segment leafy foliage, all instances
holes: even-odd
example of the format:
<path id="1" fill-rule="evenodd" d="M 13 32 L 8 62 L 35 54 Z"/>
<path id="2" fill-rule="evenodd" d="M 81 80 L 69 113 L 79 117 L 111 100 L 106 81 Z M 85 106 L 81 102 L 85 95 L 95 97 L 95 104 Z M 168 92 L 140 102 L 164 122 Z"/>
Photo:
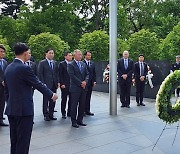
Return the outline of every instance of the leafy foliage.
<path id="1" fill-rule="evenodd" d="M 138 32 L 131 35 L 128 41 L 128 42 L 130 49 L 130 54 L 132 59 L 136 60 L 139 54 L 144 54 L 145 58 L 149 60 L 151 60 L 160 59 L 161 57 L 159 55 L 160 51 L 159 50 L 159 41 L 155 33 L 153 32 L 152 34 L 149 30 L 145 30 L 143 29 Z"/>
<path id="2" fill-rule="evenodd" d="M 109 38 L 108 34 L 107 34 L 103 31 L 95 31 L 97 30 L 93 31 L 95 32 L 89 33 L 84 34 L 80 40 L 79 48 L 84 52 L 85 51 L 90 51 L 92 52 L 93 58 L 96 61 L 104 61 L 109 59 Z M 122 52 L 123 51 L 128 49 L 128 46 L 124 40 L 118 39 L 118 43 L 117 41 L 118 47 L 118 53 L 121 54 Z"/>
<path id="3" fill-rule="evenodd" d="M 12 60 L 14 56 L 13 52 L 11 52 L 11 50 L 10 46 L 9 46 L 6 38 L 3 38 L 0 34 L 0 44 L 4 45 L 4 46 L 6 50 L 6 58 L 11 61 Z"/>
<path id="4" fill-rule="evenodd" d="M 57 60 L 58 61 L 63 59 L 63 55 L 64 51 L 69 49 L 69 48 L 68 44 L 63 41 L 60 37 L 54 34 L 46 33 L 42 33 L 37 35 L 32 35 L 29 40 L 28 43 L 30 47 L 32 54 L 36 61 L 40 61 L 40 60 L 44 59 L 45 53 L 45 52 L 48 48 L 52 48 L 54 50 L 55 54 L 55 60 Z"/>
<path id="5" fill-rule="evenodd" d="M 173 61 L 175 56 L 176 55 L 180 54 L 179 48 L 180 46 L 180 23 L 179 21 L 178 25 L 173 28 L 173 31 L 170 32 L 164 40 L 163 39 L 161 46 L 160 44 L 161 54 L 164 59 L 169 59 Z"/>

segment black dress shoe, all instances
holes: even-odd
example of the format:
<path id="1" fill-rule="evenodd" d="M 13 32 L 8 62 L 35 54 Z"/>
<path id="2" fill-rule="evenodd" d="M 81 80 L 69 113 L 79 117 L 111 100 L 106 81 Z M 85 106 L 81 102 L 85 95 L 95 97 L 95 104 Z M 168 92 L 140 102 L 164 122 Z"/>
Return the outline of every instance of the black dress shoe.
<path id="1" fill-rule="evenodd" d="M 145 104 L 144 103 L 140 103 L 141 106 L 145 106 Z"/>
<path id="2" fill-rule="evenodd" d="M 72 124 L 72 127 L 79 128 L 79 126 L 76 122 L 75 124 Z"/>
<path id="3" fill-rule="evenodd" d="M 126 107 L 125 105 L 121 105 L 121 108 Z"/>
<path id="4" fill-rule="evenodd" d="M 45 116 L 44 119 L 46 121 L 50 121 L 50 118 L 47 116 Z"/>
<path id="5" fill-rule="evenodd" d="M 52 120 L 58 120 L 56 119 L 58 118 L 54 117 L 49 116 L 49 119 Z"/>
<path id="6" fill-rule="evenodd" d="M 94 116 L 94 113 L 88 112 L 86 112 L 86 115 L 93 116 Z"/>
<path id="7" fill-rule="evenodd" d="M 66 119 L 66 115 L 62 115 L 62 118 L 65 119 Z"/>
<path id="8" fill-rule="evenodd" d="M 130 108 L 130 105 L 125 106 L 128 108 Z"/>
<path id="9" fill-rule="evenodd" d="M 137 106 L 140 106 L 140 103 L 137 103 Z"/>
<path id="10" fill-rule="evenodd" d="M 6 127 L 10 125 L 3 123 L 5 122 L 0 122 L 0 126 L 3 126 Z"/>
<path id="11" fill-rule="evenodd" d="M 81 122 L 77 122 L 78 125 L 82 126 L 86 126 L 88 125 Z"/>

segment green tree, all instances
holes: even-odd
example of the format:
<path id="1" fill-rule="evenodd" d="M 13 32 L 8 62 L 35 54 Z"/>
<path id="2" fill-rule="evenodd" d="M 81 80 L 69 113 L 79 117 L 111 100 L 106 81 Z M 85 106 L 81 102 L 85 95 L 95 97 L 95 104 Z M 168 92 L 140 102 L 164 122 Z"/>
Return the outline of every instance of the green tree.
<path id="1" fill-rule="evenodd" d="M 103 31 L 96 31 L 96 30 L 91 33 L 85 33 L 80 40 L 79 47 L 82 51 L 83 52 L 87 51 L 91 51 L 93 56 L 93 60 L 98 61 L 104 61 L 109 60 L 109 38 L 108 34 L 107 34 Z M 123 53 L 121 52 L 129 48 L 125 41 L 118 39 L 118 43 L 117 41 L 118 47 L 118 55 Z"/>
<path id="2" fill-rule="evenodd" d="M 24 19 L 20 19 L 14 20 L 13 18 L 9 17 L 3 17 L 0 21 L 0 31 L 1 35 L 5 38 L 7 38 L 8 44 L 12 47 L 15 43 L 20 41 L 22 42 L 26 42 L 28 39 L 30 35 L 29 34 L 28 26 L 26 20 Z"/>
<path id="3" fill-rule="evenodd" d="M 4 45 L 4 46 L 6 50 L 6 58 L 11 61 L 12 61 L 13 57 L 14 57 L 14 53 L 10 51 L 12 50 L 11 49 L 9 45 L 8 46 L 8 42 L 7 39 L 2 37 L 2 35 L 0 35 L 0 44 Z"/>
<path id="4" fill-rule="evenodd" d="M 69 49 L 69 45 L 62 40 L 61 39 L 60 37 L 54 34 L 46 33 L 42 33 L 35 36 L 36 35 L 33 35 L 31 36 L 28 42 L 29 47 L 30 47 L 32 54 L 36 61 L 40 61 L 40 60 L 44 59 L 45 54 L 45 50 L 49 49 L 47 48 L 52 48 L 54 50 L 55 54 L 55 60 L 57 60 L 58 61 L 63 59 L 63 55 L 64 51 Z"/>
<path id="5" fill-rule="evenodd" d="M 168 59 L 172 61 L 174 60 L 175 56 L 180 54 L 180 49 L 179 51 L 180 43 L 180 23 L 179 21 L 178 25 L 173 28 L 173 32 L 172 30 L 162 42 L 160 45 L 161 53 L 161 54 L 163 58 L 164 59 Z"/>
<path id="6" fill-rule="evenodd" d="M 4 6 L 2 9 L 2 10 L 1 14 L 6 16 L 10 16 L 14 18 L 15 19 L 17 19 L 17 15 L 20 11 L 20 7 L 25 4 L 25 1 L 23 0 L 1 0 L 0 4 Z"/>
<path id="7" fill-rule="evenodd" d="M 155 33 L 153 32 L 152 34 L 149 30 L 145 30 L 143 29 L 131 35 L 128 41 L 128 42 L 130 49 L 130 55 L 132 59 L 137 60 L 139 54 L 144 54 L 145 58 L 145 59 L 150 60 L 154 60 L 159 59 L 161 58 L 159 54 L 160 54 L 159 45 L 159 41 Z"/>
<path id="8" fill-rule="evenodd" d="M 56 5 L 47 9 L 43 12 L 34 11 L 28 18 L 27 25 L 28 25 L 29 33 L 35 35 L 45 32 L 49 32 L 55 34 L 56 34 L 70 45 L 71 49 L 75 49 L 76 48 L 82 33 L 81 22 L 79 18 L 71 9 L 70 5 L 64 6 L 65 7 L 57 6 Z"/>

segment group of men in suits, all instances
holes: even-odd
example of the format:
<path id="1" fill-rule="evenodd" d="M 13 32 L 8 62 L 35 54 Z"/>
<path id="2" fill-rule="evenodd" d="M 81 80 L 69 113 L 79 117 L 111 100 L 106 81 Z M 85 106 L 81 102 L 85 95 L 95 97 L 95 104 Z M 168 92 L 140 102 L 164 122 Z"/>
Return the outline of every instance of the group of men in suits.
<path id="1" fill-rule="evenodd" d="M 117 67 L 118 73 L 118 80 L 120 91 L 120 97 L 121 107 L 125 107 L 130 108 L 130 99 L 131 87 L 132 79 L 134 79 L 136 86 L 136 98 L 137 106 L 145 106 L 145 104 L 143 102 L 143 96 L 145 84 L 145 81 L 148 70 L 147 65 L 144 61 L 144 55 L 140 54 L 137 62 L 134 64 L 133 60 L 129 59 L 129 53 L 128 51 L 124 51 L 123 53 L 123 57 L 119 60 L 118 61 Z"/>
<path id="2" fill-rule="evenodd" d="M 79 50 L 75 50 L 73 55 L 69 50 L 64 53 L 64 61 L 60 62 L 58 66 L 57 62 L 54 60 L 54 53 L 53 49 L 49 49 L 45 51 L 45 59 L 39 62 L 38 69 L 37 73 L 40 80 L 42 82 L 50 89 L 55 93 L 59 87 L 61 90 L 61 110 L 62 118 L 66 120 L 66 117 L 71 117 L 72 122 L 72 126 L 77 128 L 79 124 L 80 125 L 85 125 L 82 121 L 84 115 L 88 115 L 93 116 L 94 114 L 90 112 L 90 104 L 92 89 L 96 84 L 96 75 L 94 63 L 91 60 L 91 53 L 92 52 L 88 51 L 84 53 L 84 59 L 82 62 L 82 52 Z M 55 102 L 52 103 L 52 100 L 50 100 L 45 96 L 43 96 L 43 110 L 44 120 L 47 121 L 54 120 L 58 119 L 54 116 Z M 77 106 L 78 108 L 78 117 L 77 114 Z M 67 103 L 68 105 L 67 111 L 66 112 Z M 72 59 L 74 55 L 74 60 Z M 67 102 L 68 99 L 68 103 Z"/>

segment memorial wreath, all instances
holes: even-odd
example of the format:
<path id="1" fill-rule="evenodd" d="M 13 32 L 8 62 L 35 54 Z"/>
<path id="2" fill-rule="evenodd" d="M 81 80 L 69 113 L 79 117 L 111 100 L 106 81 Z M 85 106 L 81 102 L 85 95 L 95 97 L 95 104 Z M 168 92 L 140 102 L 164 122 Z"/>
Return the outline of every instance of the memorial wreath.
<path id="1" fill-rule="evenodd" d="M 174 91 L 180 84 L 180 70 L 177 70 L 172 73 L 168 75 L 162 83 L 159 90 L 157 95 L 156 98 L 156 111 L 160 119 L 161 119 L 164 121 L 169 124 L 172 124 L 178 121 L 179 121 L 180 117 L 180 99 L 178 98 L 175 103 L 174 106 L 171 102 L 171 96 Z"/>

